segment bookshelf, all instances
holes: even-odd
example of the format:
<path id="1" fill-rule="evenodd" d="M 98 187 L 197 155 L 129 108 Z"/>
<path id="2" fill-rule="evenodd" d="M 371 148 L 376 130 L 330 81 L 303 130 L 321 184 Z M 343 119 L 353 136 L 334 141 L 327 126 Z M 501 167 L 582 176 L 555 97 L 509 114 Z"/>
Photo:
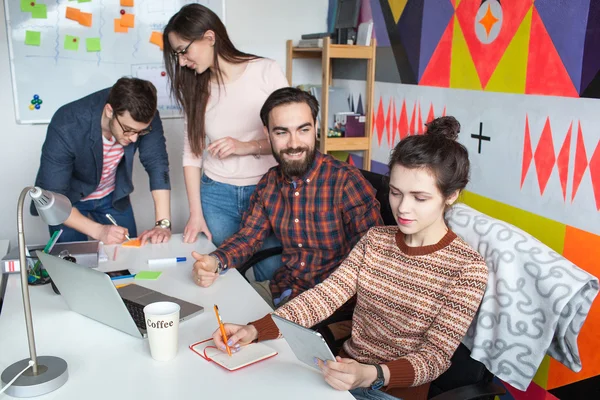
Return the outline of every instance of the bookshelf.
<path id="1" fill-rule="evenodd" d="M 321 121 L 328 121 L 329 87 L 332 83 L 333 72 L 332 65 L 332 59 L 363 59 L 367 61 L 367 70 L 365 95 L 363 99 L 363 104 L 365 115 L 365 133 L 363 137 L 343 137 L 339 138 L 327 137 L 327 127 L 320 128 L 322 133 L 319 142 L 319 150 L 325 154 L 331 151 L 363 151 L 363 169 L 370 170 L 371 158 L 371 144 L 372 140 L 374 91 L 375 75 L 376 40 L 372 38 L 370 46 L 344 45 L 332 44 L 330 38 L 323 38 L 323 48 L 306 48 L 294 47 L 292 41 L 288 40 L 286 44 L 286 77 L 291 86 L 293 73 L 292 67 L 294 59 L 321 59 L 322 69 Z"/>

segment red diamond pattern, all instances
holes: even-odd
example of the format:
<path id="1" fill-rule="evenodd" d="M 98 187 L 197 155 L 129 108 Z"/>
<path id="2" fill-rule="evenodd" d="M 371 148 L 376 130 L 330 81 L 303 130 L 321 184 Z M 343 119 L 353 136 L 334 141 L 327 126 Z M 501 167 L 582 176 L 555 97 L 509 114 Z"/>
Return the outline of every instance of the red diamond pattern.
<path id="1" fill-rule="evenodd" d="M 414 103 L 411 118 L 409 124 L 406 100 L 403 100 L 401 109 L 398 111 L 395 98 L 390 98 L 386 111 L 384 108 L 383 99 L 381 96 L 378 105 L 373 111 L 373 131 L 377 136 L 379 147 L 384 140 L 384 134 L 388 146 L 391 147 L 396 143 L 396 137 L 401 140 L 410 135 L 423 134 L 425 129 L 422 118 L 423 112 L 418 101 Z M 432 103 L 430 103 L 427 119 L 428 123 L 435 118 L 435 111 Z M 447 108 L 444 105 L 444 114 Z"/>
<path id="2" fill-rule="evenodd" d="M 590 171 L 595 200 L 598 212 L 600 209 L 600 142 L 596 144 L 596 148 L 592 157 L 589 164 Z"/>
<path id="3" fill-rule="evenodd" d="M 399 131 L 400 140 L 404 139 L 408 134 L 409 127 L 408 126 L 408 119 L 406 107 L 406 102 L 407 101 L 403 100 L 398 127 Z"/>
<path id="4" fill-rule="evenodd" d="M 528 115 L 526 115 L 524 140 L 523 153 L 522 167 L 521 184 L 522 189 L 523 184 L 531 163 L 533 155 L 532 154 L 532 148 L 531 144 L 530 131 L 528 119 Z"/>
<path id="5" fill-rule="evenodd" d="M 383 134 L 385 122 L 385 120 L 383 108 L 383 102 L 381 97 L 380 96 L 379 102 L 378 109 L 376 113 L 375 123 L 378 141 L 378 144 L 381 145 Z"/>
<path id="6" fill-rule="evenodd" d="M 588 161 L 582 134 L 581 124 L 579 121 L 578 128 L 578 132 L 576 148 L 575 157 L 575 161 L 573 177 L 573 187 L 572 191 L 571 202 L 574 200 L 586 169 L 588 165 Z"/>
<path id="7" fill-rule="evenodd" d="M 570 146 L 571 142 L 573 122 L 569 127 L 567 135 L 564 141 L 558 156 L 557 161 L 557 166 L 559 174 L 560 181 L 563 194 L 563 198 L 566 202 L 567 181 L 568 177 L 568 171 L 570 156 Z"/>
<path id="8" fill-rule="evenodd" d="M 389 145 L 390 149 L 391 148 L 396 139 L 396 134 L 398 130 L 398 121 L 397 116 L 395 98 L 393 101 L 393 114 L 392 127 L 392 131 L 391 140 L 388 141 Z"/>
<path id="9" fill-rule="evenodd" d="M 537 173 L 540 192 L 543 195 L 554 166 L 556 159 L 549 118 L 547 119 L 534 155 L 535 165 Z"/>
<path id="10" fill-rule="evenodd" d="M 391 145 L 390 140 L 390 136 L 391 131 L 390 129 L 390 125 L 392 121 L 392 106 L 393 100 L 391 97 L 388 104 L 387 114 L 385 122 L 387 137 L 388 147 L 392 146 Z"/>

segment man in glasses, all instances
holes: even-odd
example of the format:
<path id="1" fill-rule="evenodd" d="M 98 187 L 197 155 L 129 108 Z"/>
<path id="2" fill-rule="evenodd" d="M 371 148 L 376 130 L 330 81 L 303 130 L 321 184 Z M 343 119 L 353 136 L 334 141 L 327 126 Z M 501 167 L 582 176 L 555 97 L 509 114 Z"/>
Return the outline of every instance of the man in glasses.
<path id="1" fill-rule="evenodd" d="M 170 184 L 168 159 L 162 125 L 157 109 L 157 93 L 152 83 L 136 78 L 121 78 L 112 87 L 94 93 L 61 107 L 54 115 L 48 127 L 47 134 L 42 150 L 40 165 L 35 184 L 45 189 L 66 195 L 73 205 L 71 215 L 63 225 L 49 227 L 51 235 L 55 230 L 64 229 L 59 241 L 85 241 L 90 237 L 108 244 L 123 243 L 127 237 L 137 237 L 137 230 L 129 195 L 133 192 L 132 174 L 135 152 L 139 150 L 139 158 L 149 176 L 150 188 L 154 202 L 155 226 L 138 236 L 143 242 L 162 243 L 171 237 L 170 210 Z M 107 214 L 111 216 L 117 224 L 112 224 Z M 35 207 L 31 206 L 31 213 L 36 215 Z"/>

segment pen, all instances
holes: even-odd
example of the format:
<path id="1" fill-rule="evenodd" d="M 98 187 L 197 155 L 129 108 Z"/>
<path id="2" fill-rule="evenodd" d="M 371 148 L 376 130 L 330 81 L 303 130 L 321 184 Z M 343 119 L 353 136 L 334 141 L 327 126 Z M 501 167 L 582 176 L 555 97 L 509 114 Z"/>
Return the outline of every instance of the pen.
<path id="1" fill-rule="evenodd" d="M 111 277 L 111 280 L 117 280 L 122 279 L 133 278 L 137 275 L 134 274 L 130 274 L 132 275 L 127 275 L 117 276 Z"/>
<path id="2" fill-rule="evenodd" d="M 116 221 L 112 216 L 111 214 L 107 213 L 106 216 L 113 225 L 118 226 L 119 226 Z M 127 235 L 125 235 L 125 236 L 127 240 L 131 240 L 129 236 Z"/>
<path id="3" fill-rule="evenodd" d="M 172 258 L 168 258 L 152 259 L 148 259 L 148 264 L 150 265 L 165 264 L 172 264 L 182 262 L 184 262 L 188 259 L 185 257 L 176 257 Z"/>
<path id="4" fill-rule="evenodd" d="M 223 324 L 218 310 L 218 307 L 215 303 L 214 308 L 214 309 L 219 325 L 219 326 L 223 340 L 225 344 L 228 355 L 231 356 L 231 352 L 230 348 L 227 343 L 228 339 L 226 335 L 225 329 Z"/>

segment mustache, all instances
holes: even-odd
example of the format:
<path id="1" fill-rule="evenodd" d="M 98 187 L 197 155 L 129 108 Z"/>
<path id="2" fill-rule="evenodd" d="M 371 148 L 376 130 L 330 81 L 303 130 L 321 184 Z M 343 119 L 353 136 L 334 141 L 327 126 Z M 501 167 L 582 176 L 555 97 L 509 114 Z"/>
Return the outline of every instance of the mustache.
<path id="1" fill-rule="evenodd" d="M 280 154 L 286 154 L 302 152 L 303 151 L 308 152 L 308 147 L 299 147 L 295 148 L 291 148 L 285 149 L 280 151 Z"/>

